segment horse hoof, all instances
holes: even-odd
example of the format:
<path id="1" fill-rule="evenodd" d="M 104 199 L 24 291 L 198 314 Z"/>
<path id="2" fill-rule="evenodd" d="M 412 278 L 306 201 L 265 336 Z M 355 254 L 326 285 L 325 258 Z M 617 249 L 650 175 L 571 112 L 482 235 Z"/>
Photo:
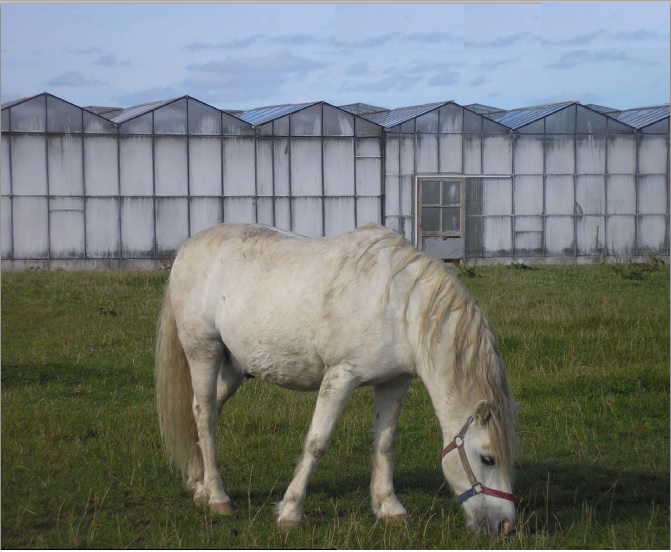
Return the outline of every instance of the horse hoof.
<path id="1" fill-rule="evenodd" d="M 196 493 L 193 498 L 194 503 L 198 505 L 207 505 L 209 501 L 209 497 L 207 493 L 203 492 L 204 493 Z"/>
<path id="2" fill-rule="evenodd" d="M 301 524 L 301 521 L 291 520 L 278 520 L 277 524 L 281 531 L 288 531 L 299 528 Z"/>
<path id="3" fill-rule="evenodd" d="M 211 512 L 221 515 L 226 516 L 230 516 L 233 512 L 233 508 L 230 502 L 220 502 L 218 503 L 210 503 L 209 507 L 210 507 Z"/>

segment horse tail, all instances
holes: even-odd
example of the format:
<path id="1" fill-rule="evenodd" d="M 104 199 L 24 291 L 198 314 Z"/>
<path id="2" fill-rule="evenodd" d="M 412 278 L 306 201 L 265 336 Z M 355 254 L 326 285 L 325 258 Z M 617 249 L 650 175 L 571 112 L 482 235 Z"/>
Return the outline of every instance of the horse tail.
<path id="1" fill-rule="evenodd" d="M 169 461 L 178 467 L 187 483 L 190 483 L 189 474 L 198 472 L 198 466 L 202 466 L 202 458 L 197 442 L 197 429 L 192 408 L 193 392 L 189 365 L 183 348 L 179 340 L 168 281 L 165 289 L 162 309 L 158 320 L 155 359 L 155 380 L 159 425 L 164 450 Z"/>

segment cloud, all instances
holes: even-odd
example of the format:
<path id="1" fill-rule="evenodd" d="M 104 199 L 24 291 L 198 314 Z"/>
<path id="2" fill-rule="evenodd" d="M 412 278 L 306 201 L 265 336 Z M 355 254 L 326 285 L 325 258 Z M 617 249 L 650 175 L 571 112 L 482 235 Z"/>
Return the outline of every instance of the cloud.
<path id="1" fill-rule="evenodd" d="M 196 41 L 185 46 L 185 50 L 193 52 L 213 50 L 217 51 L 221 50 L 242 49 L 250 47 L 256 44 L 260 44 L 284 46 L 294 46 L 321 45 L 329 43 L 333 43 L 335 37 L 331 36 L 322 37 L 300 33 L 298 34 L 270 35 L 266 34 L 257 34 L 225 42 L 219 43 Z"/>
<path id="2" fill-rule="evenodd" d="M 102 54 L 103 50 L 97 47 L 87 47 L 89 48 L 66 49 L 65 52 L 71 54 L 81 55 Z"/>
<path id="3" fill-rule="evenodd" d="M 363 75 L 370 72 L 371 70 L 368 62 L 362 61 L 353 64 L 346 68 L 345 73 L 346 75 L 355 76 Z"/>
<path id="4" fill-rule="evenodd" d="M 459 84 L 459 73 L 455 71 L 445 71 L 447 72 L 436 73 L 433 77 L 429 78 L 426 82 L 429 86 L 453 86 Z"/>
<path id="5" fill-rule="evenodd" d="M 178 87 L 168 86 L 158 86 L 119 96 L 115 99 L 119 104 L 128 107 L 153 101 L 164 100 L 182 96 L 186 94 L 186 91 Z"/>
<path id="6" fill-rule="evenodd" d="M 340 92 L 384 92 L 397 91 L 401 92 L 409 89 L 414 85 L 418 84 L 418 80 L 414 78 L 400 75 L 392 75 L 378 80 L 358 81 L 347 81 L 343 82 L 339 89 Z"/>
<path id="7" fill-rule="evenodd" d="M 540 46 L 541 36 L 528 32 L 515 33 L 515 34 L 498 37 L 490 40 L 476 41 L 468 38 L 465 42 L 465 47 L 502 48 L 516 46 L 528 46 L 532 45 L 536 46 Z"/>
<path id="8" fill-rule="evenodd" d="M 100 57 L 93 63 L 96 65 L 108 67 L 121 66 L 130 66 L 130 60 L 118 61 L 115 55 L 111 54 L 107 54 Z"/>
<path id="9" fill-rule="evenodd" d="M 522 59 L 520 57 L 516 57 L 512 58 L 508 58 L 497 60 L 492 60 L 479 63 L 479 68 L 486 70 L 492 70 L 501 67 L 513 64 Z"/>
<path id="10" fill-rule="evenodd" d="M 649 65 L 655 65 L 655 63 L 631 57 L 626 52 L 602 49 L 604 50 L 576 50 L 565 53 L 561 55 L 558 61 L 547 64 L 545 67 L 552 69 L 568 69 L 580 65 L 592 63 L 616 62 L 622 64 Z"/>
<path id="11" fill-rule="evenodd" d="M 336 40 L 336 46 L 350 48 L 354 47 L 359 48 L 373 48 L 385 46 L 392 42 L 400 42 L 413 43 L 427 46 L 431 45 L 433 46 L 443 44 L 463 44 L 463 40 L 461 36 L 454 35 L 449 33 L 441 32 L 413 33 L 392 32 L 384 34 L 368 37 L 362 40 L 354 41 L 350 41 Z"/>
<path id="12" fill-rule="evenodd" d="M 216 60 L 201 64 L 191 63 L 186 68 L 191 71 L 210 72 L 222 75 L 236 75 L 266 72 L 275 74 L 300 73 L 305 73 L 326 67 L 325 63 L 299 57 L 287 52 L 252 58 L 228 58 L 224 60 Z"/>
<path id="13" fill-rule="evenodd" d="M 485 75 L 480 75 L 474 79 L 467 84 L 472 87 L 476 87 L 488 82 L 488 80 Z"/>
<path id="14" fill-rule="evenodd" d="M 655 42 L 660 42 L 662 47 L 668 47 L 669 43 L 669 33 L 661 33 L 656 31 L 640 30 L 622 31 L 613 31 L 599 30 L 587 33 L 575 35 L 567 38 L 559 39 L 542 39 L 543 45 L 576 47 L 587 46 L 598 40 L 608 40 L 615 41 L 632 42 L 634 47 L 638 43 L 650 41 Z"/>
<path id="15" fill-rule="evenodd" d="M 61 87 L 83 87 L 109 84 L 110 83 L 94 79 L 89 78 L 82 76 L 78 71 L 69 71 L 53 77 L 46 82 L 47 86 Z"/>

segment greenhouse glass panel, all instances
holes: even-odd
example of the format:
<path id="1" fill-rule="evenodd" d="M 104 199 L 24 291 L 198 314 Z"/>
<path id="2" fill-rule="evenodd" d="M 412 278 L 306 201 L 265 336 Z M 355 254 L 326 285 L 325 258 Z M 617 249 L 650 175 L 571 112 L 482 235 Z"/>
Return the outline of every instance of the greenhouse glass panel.
<path id="1" fill-rule="evenodd" d="M 543 214 L 543 179 L 542 175 L 527 175 L 525 176 L 516 176 L 514 182 L 514 211 L 516 215 L 539 215 Z"/>
<path id="2" fill-rule="evenodd" d="M 149 113 L 123 123 L 119 127 L 119 132 L 122 134 L 152 134 L 152 113 Z"/>
<path id="3" fill-rule="evenodd" d="M 338 110 L 324 104 L 323 109 L 324 135 L 329 136 L 354 136 L 354 119 L 353 115 Z"/>
<path id="4" fill-rule="evenodd" d="M 598 215 L 605 214 L 605 177 L 598 175 L 591 175 L 587 176 L 576 176 L 576 206 L 577 214 L 582 215 Z"/>
<path id="5" fill-rule="evenodd" d="M 520 231 L 522 232 L 515 231 L 515 253 L 519 256 L 541 256 L 543 253 L 543 231 Z"/>
<path id="6" fill-rule="evenodd" d="M 411 119 L 411 120 L 405 122 L 400 125 L 400 131 L 401 133 L 405 133 L 414 134 L 415 132 L 415 119 Z M 358 128 L 357 130 L 357 135 L 359 135 Z M 358 120 L 357 123 L 358 125 Z"/>
<path id="7" fill-rule="evenodd" d="M 117 198 L 87 198 L 86 203 L 86 236 L 87 240 L 86 247 L 86 256 L 90 258 L 106 258 L 119 256 L 119 202 Z"/>
<path id="8" fill-rule="evenodd" d="M 82 132 L 82 109 L 47 95 L 47 114 L 48 132 L 78 133 Z"/>
<path id="9" fill-rule="evenodd" d="M 545 213 L 549 215 L 573 215 L 575 210 L 574 191 L 574 177 L 566 175 L 547 175 L 545 182 Z"/>
<path id="10" fill-rule="evenodd" d="M 440 108 L 440 127 L 439 131 L 442 133 L 457 133 L 461 134 L 463 131 L 463 124 L 464 110 L 460 107 L 453 104 L 449 104 Z"/>
<path id="11" fill-rule="evenodd" d="M 353 152 L 354 146 L 352 138 L 324 138 L 324 189 L 325 195 L 335 196 L 350 195 L 354 195 L 354 159 Z"/>
<path id="12" fill-rule="evenodd" d="M 463 110 L 463 133 L 474 133 L 478 134 L 482 132 L 482 117 L 468 110 Z"/>
<path id="13" fill-rule="evenodd" d="M 427 206 L 429 205 L 440 206 L 441 202 L 440 199 L 441 195 L 440 185 L 440 181 L 435 181 L 423 180 L 422 183 L 422 205 Z"/>
<path id="14" fill-rule="evenodd" d="M 543 216 L 516 216 L 514 222 L 515 232 L 543 232 Z"/>
<path id="15" fill-rule="evenodd" d="M 609 175 L 607 178 L 607 214 L 636 214 L 636 181 L 634 175 Z"/>
<path id="16" fill-rule="evenodd" d="M 273 142 L 272 138 L 258 138 L 256 144 L 256 170 L 257 196 L 273 196 Z"/>
<path id="17" fill-rule="evenodd" d="M 645 215 L 639 216 L 638 223 L 638 246 L 639 254 L 655 254 L 664 253 L 668 254 L 669 248 L 667 229 L 667 220 L 665 216 L 653 215 Z"/>
<path id="18" fill-rule="evenodd" d="M 120 172 L 121 194 L 127 196 L 136 195 L 153 195 L 153 183 L 154 177 L 152 155 L 152 139 L 149 137 L 120 137 Z"/>
<path id="19" fill-rule="evenodd" d="M 223 139 L 223 166 L 224 192 L 225 196 L 253 196 L 256 194 L 255 183 L 255 164 L 254 160 L 255 140 L 252 138 L 237 138 L 232 137 Z"/>
<path id="20" fill-rule="evenodd" d="M 2 197 L 0 204 L 0 243 L 1 255 L 3 259 L 11 258 L 12 254 L 12 221 L 11 217 L 12 207 L 12 199 L 8 197 Z"/>
<path id="21" fill-rule="evenodd" d="M 187 153 L 187 139 L 184 137 L 157 137 L 154 141 L 155 168 L 156 188 L 156 195 L 171 196 L 186 196 L 188 192 Z"/>
<path id="22" fill-rule="evenodd" d="M 467 135 L 469 134 L 463 136 L 464 144 L 463 148 L 464 162 L 464 174 L 476 174 L 478 175 L 482 173 L 481 164 L 482 155 L 481 150 L 481 135 Z"/>
<path id="23" fill-rule="evenodd" d="M 274 150 L 274 188 L 276 196 L 286 196 L 290 195 L 289 160 L 289 155 L 290 145 L 288 139 L 275 139 L 273 144 Z"/>
<path id="24" fill-rule="evenodd" d="M 412 243 L 416 243 L 414 237 L 414 223 L 412 217 L 405 217 L 400 221 L 401 225 L 400 229 L 404 238 Z"/>
<path id="25" fill-rule="evenodd" d="M 466 178 L 466 187 L 465 191 L 466 201 L 465 210 L 467 215 L 473 216 L 477 216 L 481 215 L 482 193 L 482 187 L 483 179 L 477 178 Z"/>
<path id="26" fill-rule="evenodd" d="M 434 173 L 438 172 L 438 136 L 436 135 L 418 134 L 416 143 L 417 151 L 417 160 L 416 173 Z"/>
<path id="27" fill-rule="evenodd" d="M 577 126 L 576 131 L 579 133 L 590 133 L 605 134 L 607 129 L 607 119 L 605 116 L 588 109 L 581 106 L 577 106 L 578 111 L 577 114 Z"/>
<path id="28" fill-rule="evenodd" d="M 46 104 L 45 97 L 42 95 L 10 108 L 11 127 L 12 131 L 25 132 L 44 132 L 46 129 Z"/>
<path id="29" fill-rule="evenodd" d="M 254 135 L 255 133 L 254 127 L 232 116 L 222 113 L 222 134 L 227 135 Z"/>
<path id="30" fill-rule="evenodd" d="M 554 135 L 545 139 L 545 170 L 546 174 L 569 174 L 573 175 L 575 172 L 575 140 L 572 136 L 564 135 Z"/>
<path id="31" fill-rule="evenodd" d="M 356 226 L 359 227 L 374 223 L 377 224 L 381 224 L 380 203 L 380 198 L 362 197 L 356 197 L 357 215 Z M 412 224 L 412 219 L 406 219 Z"/>
<path id="32" fill-rule="evenodd" d="M 273 226 L 273 215 L 274 211 L 273 202 L 272 198 L 262 197 L 264 198 L 257 198 L 256 202 L 257 216 L 257 223 L 262 224 Z"/>
<path id="33" fill-rule="evenodd" d="M 188 114 L 188 133 L 194 135 L 221 135 L 221 120 L 222 116 L 220 111 L 211 107 L 189 98 L 187 102 Z"/>
<path id="34" fill-rule="evenodd" d="M 48 165 L 49 191 L 50 195 L 83 195 L 84 191 L 83 185 L 82 142 L 81 136 L 61 135 L 48 136 Z"/>
<path id="35" fill-rule="evenodd" d="M 541 119 L 534 122 L 521 127 L 514 132 L 524 134 L 543 134 L 545 131 L 545 119 Z"/>
<path id="36" fill-rule="evenodd" d="M 228 197 L 224 199 L 224 218 L 223 222 L 228 223 L 256 223 L 255 199 L 251 198 L 230 198 Z"/>
<path id="37" fill-rule="evenodd" d="M 190 203 L 190 212 L 191 236 L 203 230 L 219 224 L 222 220 L 222 203 L 221 198 L 216 197 L 214 198 L 191 198 Z"/>
<path id="38" fill-rule="evenodd" d="M 183 99 L 169 104 L 154 111 L 154 132 L 157 134 L 187 134 L 187 104 L 186 99 Z"/>
<path id="39" fill-rule="evenodd" d="M 118 133 L 117 127 L 112 123 L 100 117 L 85 111 L 84 114 L 84 132 L 92 134 L 110 134 L 117 135 Z"/>
<path id="40" fill-rule="evenodd" d="M 543 138 L 539 136 L 526 136 L 520 135 L 515 138 L 514 159 L 515 174 L 541 175 L 543 172 Z"/>
<path id="41" fill-rule="evenodd" d="M 606 136 L 588 135 L 578 135 L 576 149 L 576 174 L 605 174 L 606 140 Z"/>
<path id="42" fill-rule="evenodd" d="M 374 157 L 381 158 L 381 146 L 379 138 L 358 138 L 355 140 L 356 144 L 356 157 Z"/>
<path id="43" fill-rule="evenodd" d="M 84 203 L 82 198 L 51 198 L 49 205 L 50 215 L 51 257 L 64 259 L 81 257 L 85 255 L 84 246 Z"/>
<path id="44" fill-rule="evenodd" d="M 486 257 L 508 256 L 512 254 L 512 217 L 506 216 L 498 216 L 494 217 L 483 217 L 483 252 Z"/>
<path id="45" fill-rule="evenodd" d="M 470 258 L 480 257 L 482 253 L 481 249 L 482 247 L 482 219 L 478 216 L 466 216 L 465 225 L 465 242 L 466 256 Z"/>
<path id="46" fill-rule="evenodd" d="M 421 226 L 423 231 L 428 232 L 440 232 L 440 213 L 441 209 L 437 207 L 422 207 L 422 217 Z"/>
<path id="47" fill-rule="evenodd" d="M 9 131 L 9 116 L 10 110 L 6 109 L 1 111 L 1 132 L 4 133 Z"/>
<path id="48" fill-rule="evenodd" d="M 570 106 L 566 108 L 550 115 L 545 118 L 545 132 L 548 134 L 571 134 L 575 132 L 575 115 L 576 117 L 575 106 Z"/>
<path id="49" fill-rule="evenodd" d="M 400 137 L 393 135 L 386 135 L 385 140 L 385 175 L 398 175 L 400 170 L 399 163 L 400 165 Z"/>
<path id="50" fill-rule="evenodd" d="M 222 163 L 221 159 L 222 149 L 221 138 L 194 137 L 189 139 L 189 162 L 190 184 L 190 194 L 193 196 L 221 196 L 222 188 Z"/>
<path id="51" fill-rule="evenodd" d="M 546 219 L 545 240 L 546 254 L 550 256 L 573 256 L 575 253 L 574 228 L 574 218 L 571 216 L 548 216 Z"/>
<path id="52" fill-rule="evenodd" d="M 291 140 L 291 165 L 290 163 L 292 192 L 293 196 L 305 196 L 309 195 L 318 196 L 322 194 L 322 159 L 321 140 L 309 138 L 296 138 Z"/>
<path id="53" fill-rule="evenodd" d="M 291 225 L 290 202 L 289 198 L 277 198 L 274 200 L 275 216 L 275 227 L 290 231 L 291 231 Z"/>
<path id="54" fill-rule="evenodd" d="M 607 125 L 608 133 L 624 133 L 631 134 L 636 131 L 632 128 L 615 120 L 612 118 L 608 118 Z"/>
<path id="55" fill-rule="evenodd" d="M 413 200 L 414 178 L 411 176 L 402 176 L 400 181 L 401 191 L 401 215 L 412 217 L 414 214 L 414 209 Z"/>
<path id="56" fill-rule="evenodd" d="M 273 121 L 274 134 L 277 136 L 289 136 L 289 116 L 284 117 L 280 118 Z"/>
<path id="57" fill-rule="evenodd" d="M 327 198 L 324 205 L 325 225 L 325 235 L 330 236 L 337 235 L 341 233 L 346 232 L 355 228 L 354 207 L 355 198 Z"/>
<path id="58" fill-rule="evenodd" d="M 290 115 L 290 127 L 292 136 L 320 136 L 322 132 L 321 129 L 321 105 L 317 105 L 302 110 Z"/>
<path id="59" fill-rule="evenodd" d="M 14 249 L 14 258 L 25 259 L 32 259 L 47 258 L 49 254 L 48 219 L 48 204 L 46 198 L 31 197 L 13 197 L 13 227 Z"/>
<path id="60" fill-rule="evenodd" d="M 416 133 L 439 133 L 439 109 L 434 110 L 420 116 L 416 120 Z"/>
<path id="61" fill-rule="evenodd" d="M 460 134 L 439 135 L 439 172 L 444 173 L 449 173 L 462 174 L 462 135 Z"/>
<path id="62" fill-rule="evenodd" d="M 415 148 L 414 146 L 415 140 L 414 136 L 401 135 L 400 140 L 400 165 L 401 175 L 406 175 L 415 174 Z"/>
<path id="63" fill-rule="evenodd" d="M 122 198 L 121 213 L 123 253 L 124 257 L 135 258 L 148 258 L 154 256 L 154 200 L 151 198 Z"/>
<path id="64" fill-rule="evenodd" d="M 318 198 L 292 198 L 291 203 L 293 223 L 294 227 L 293 231 L 302 235 L 314 238 L 322 236 L 322 200 Z"/>
<path id="65" fill-rule="evenodd" d="M 391 134 L 396 134 L 400 133 L 401 125 L 397 125 L 390 128 L 386 129 L 386 134 L 388 134 L 393 133 Z"/>
<path id="66" fill-rule="evenodd" d="M 188 212 L 188 206 L 187 199 L 161 198 L 156 200 L 156 210 L 157 208 L 156 226 L 157 250 L 159 254 L 164 253 L 171 253 L 177 250 L 182 243 L 189 237 Z"/>
<path id="67" fill-rule="evenodd" d="M 397 215 L 400 213 L 399 180 L 399 176 L 387 176 L 385 180 L 386 193 L 385 194 L 385 211 L 386 215 Z"/>
<path id="68" fill-rule="evenodd" d="M 667 172 L 667 159 L 669 146 L 668 141 L 668 137 L 664 136 L 644 135 L 639 136 L 639 174 L 663 174 Z"/>
<path id="69" fill-rule="evenodd" d="M 669 117 L 663 120 L 643 128 L 644 129 L 640 129 L 640 132 L 648 134 L 669 134 Z"/>
<path id="70" fill-rule="evenodd" d="M 601 216 L 580 216 L 576 218 L 577 246 L 577 255 L 593 256 L 602 253 L 605 247 L 605 217 Z"/>
<path id="71" fill-rule="evenodd" d="M 635 253 L 635 236 L 636 218 L 633 216 L 609 216 L 606 220 L 606 229 L 608 254 L 617 256 L 622 255 L 629 255 Z"/>
<path id="72" fill-rule="evenodd" d="M 483 155 L 482 153 L 483 166 L 482 170 L 483 174 L 512 174 L 512 136 L 507 135 L 505 136 L 483 136 Z"/>
<path id="73" fill-rule="evenodd" d="M 619 136 L 609 136 L 607 143 L 608 150 L 607 154 L 607 170 L 609 174 L 628 174 L 632 175 L 636 173 L 636 136 L 619 135 Z"/>
<path id="74" fill-rule="evenodd" d="M 441 224 L 442 232 L 459 233 L 461 230 L 461 216 L 459 207 L 446 207 L 441 210 L 442 219 Z"/>
<path id="75" fill-rule="evenodd" d="M 259 136 L 272 136 L 273 134 L 273 123 L 269 122 L 258 127 L 258 132 Z"/>
<path id="76" fill-rule="evenodd" d="M 500 124 L 483 117 L 483 134 L 509 134 L 510 130 L 506 127 Z"/>
<path id="77" fill-rule="evenodd" d="M 357 117 L 354 124 L 355 128 L 355 132 L 356 136 L 382 136 L 382 131 L 380 127 L 361 118 Z"/>
<path id="78" fill-rule="evenodd" d="M 12 189 L 14 195 L 47 195 L 47 166 L 44 136 L 17 135 L 11 137 L 12 179 Z"/>
<path id="79" fill-rule="evenodd" d="M 442 200 L 441 204 L 444 206 L 459 206 L 461 203 L 461 181 L 448 180 L 442 182 Z"/>
<path id="80" fill-rule="evenodd" d="M 665 214 L 667 211 L 667 202 L 668 182 L 665 175 L 641 175 L 639 178 L 639 199 L 638 212 L 641 214 Z"/>
<path id="81" fill-rule="evenodd" d="M 490 178 L 482 180 L 482 215 L 512 215 L 512 180 L 509 178 Z"/>
<path id="82" fill-rule="evenodd" d="M 1 154 L 0 161 L 0 192 L 3 196 L 11 194 L 10 167 L 10 151 L 9 144 L 10 138 L 5 135 L 0 135 Z"/>

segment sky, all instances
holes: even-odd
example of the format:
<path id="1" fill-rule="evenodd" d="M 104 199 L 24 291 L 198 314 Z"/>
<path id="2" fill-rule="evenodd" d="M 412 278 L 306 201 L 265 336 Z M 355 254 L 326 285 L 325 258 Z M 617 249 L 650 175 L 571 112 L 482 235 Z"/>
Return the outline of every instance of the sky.
<path id="1" fill-rule="evenodd" d="M 546 2 L 539 4 L 12 4 L 0 6 L 0 89 L 2 101 L 48 92 L 80 106 L 125 106 L 189 95 L 223 110 L 323 100 L 335 105 L 361 102 L 388 108 L 451 100 L 463 105 L 479 103 L 506 109 L 566 101 L 598 104 L 620 109 L 669 103 L 670 6 L 668 2 Z"/>

